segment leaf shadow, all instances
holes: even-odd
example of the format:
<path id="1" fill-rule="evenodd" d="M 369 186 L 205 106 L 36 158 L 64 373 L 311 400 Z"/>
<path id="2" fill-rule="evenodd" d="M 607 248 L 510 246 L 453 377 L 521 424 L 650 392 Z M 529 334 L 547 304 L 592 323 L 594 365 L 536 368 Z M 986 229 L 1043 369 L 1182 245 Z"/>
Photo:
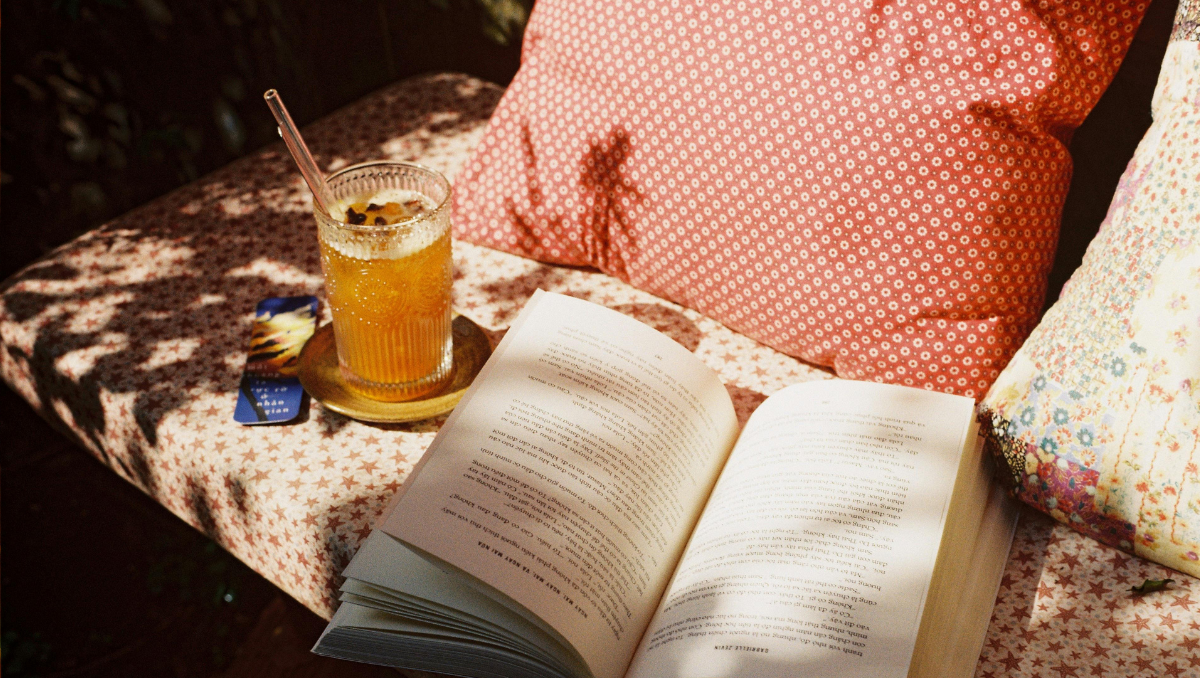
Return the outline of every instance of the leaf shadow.
<path id="1" fill-rule="evenodd" d="M 161 424 L 171 413 L 223 423 L 233 411 L 254 308 L 265 297 L 320 294 L 320 263 L 307 200 L 290 159 L 279 143 L 141 207 L 78 238 L 0 284 L 0 328 L 5 346 L 0 362 L 4 375 L 46 420 L 153 497 L 161 495 Z M 336 156 L 353 162 L 379 157 L 388 142 L 402 136 L 413 153 L 424 152 L 441 136 L 476 130 L 486 122 L 499 99 L 500 89 L 459 75 L 435 75 L 403 81 L 308 127 L 304 133 L 322 163 Z M 190 478 L 183 498 L 194 523 L 216 540 L 221 536 L 208 499 L 212 486 Z M 350 420 L 320 415 L 301 425 L 334 436 Z"/>

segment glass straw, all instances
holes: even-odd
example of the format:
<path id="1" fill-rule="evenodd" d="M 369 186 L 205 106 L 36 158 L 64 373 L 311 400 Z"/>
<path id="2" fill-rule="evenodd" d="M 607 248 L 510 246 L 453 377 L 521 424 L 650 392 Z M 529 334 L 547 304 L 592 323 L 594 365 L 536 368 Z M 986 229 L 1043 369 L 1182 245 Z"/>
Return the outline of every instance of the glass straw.
<path id="1" fill-rule="evenodd" d="M 279 95 L 275 89 L 265 91 L 263 96 L 278 124 L 278 130 L 310 190 L 319 209 L 326 215 L 331 215 L 330 208 L 333 202 L 323 177 Z"/>

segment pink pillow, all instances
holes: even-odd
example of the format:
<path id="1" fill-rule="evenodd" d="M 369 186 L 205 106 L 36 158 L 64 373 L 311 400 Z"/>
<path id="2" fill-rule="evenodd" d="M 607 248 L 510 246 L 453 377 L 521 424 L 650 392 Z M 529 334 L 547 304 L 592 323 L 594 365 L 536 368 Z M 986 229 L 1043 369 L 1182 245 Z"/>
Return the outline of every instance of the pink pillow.
<path id="1" fill-rule="evenodd" d="M 1124 54 L 1147 4 L 1134 0 L 1017 1 L 950 3 L 904 0 L 881 4 L 814 1 L 805 4 L 663 0 L 540 0 L 527 26 L 521 69 L 505 94 L 480 145 L 459 179 L 453 219 L 458 238 L 552 262 L 596 267 L 661 296 L 690 306 L 778 350 L 833 368 L 843 377 L 893 382 L 981 397 L 1033 326 L 1041 308 L 1071 166 L 1065 141 L 1100 97 Z"/>

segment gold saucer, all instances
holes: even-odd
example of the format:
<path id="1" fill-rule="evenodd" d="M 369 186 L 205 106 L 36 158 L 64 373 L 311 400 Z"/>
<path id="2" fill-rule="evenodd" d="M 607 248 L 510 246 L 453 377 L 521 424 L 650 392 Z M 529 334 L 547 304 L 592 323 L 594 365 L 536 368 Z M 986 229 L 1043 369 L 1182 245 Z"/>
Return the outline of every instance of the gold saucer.
<path id="1" fill-rule="evenodd" d="M 405 402 L 383 402 L 369 399 L 349 389 L 339 367 L 332 325 L 327 324 L 316 331 L 303 348 L 298 360 L 298 377 L 305 390 L 327 408 L 357 420 L 378 423 L 401 423 L 421 420 L 448 413 L 454 409 L 491 354 L 491 348 L 484 331 L 466 316 L 457 315 L 452 321 L 453 361 L 453 373 L 450 383 L 437 391 Z"/>

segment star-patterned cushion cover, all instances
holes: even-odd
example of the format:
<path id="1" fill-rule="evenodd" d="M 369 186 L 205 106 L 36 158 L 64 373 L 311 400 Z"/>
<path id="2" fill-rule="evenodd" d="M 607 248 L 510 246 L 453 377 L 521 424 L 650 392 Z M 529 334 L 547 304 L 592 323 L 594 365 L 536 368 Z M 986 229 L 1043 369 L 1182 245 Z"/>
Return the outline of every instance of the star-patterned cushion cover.
<path id="1" fill-rule="evenodd" d="M 1152 106 L 1154 120 L 1123 175 L 1105 222 L 1058 300 L 1007 367 L 980 406 L 992 428 L 993 447 L 1008 467 L 1017 497 L 1099 540 L 1194 575 L 1200 575 L 1200 28 L 1200 1 L 1186 0 L 1179 7 L 1175 28 L 1162 66 Z"/>
<path id="2" fill-rule="evenodd" d="M 116 472 L 325 619 L 336 609 L 340 573 L 445 419 L 386 426 L 353 421 L 313 403 L 306 417 L 286 426 L 242 427 L 231 421 L 256 303 L 264 297 L 322 293 L 319 260 L 308 194 L 281 144 L 276 145 L 188 185 L 69 243 L 0 285 L 0 375 L 41 414 Z M 1186 676 L 1200 673 L 1200 581 L 1121 553 L 1030 511 L 1022 516 L 978 664 L 977 678 L 1138 677 Z M 620 310 L 669 334 L 720 373 L 743 421 L 766 396 L 792 383 L 831 375 L 731 331 L 718 322 L 597 272 L 550 265 L 462 242 L 455 243 L 454 305 L 498 340 L 535 288 L 571 294 Z M 454 177 L 478 141 L 501 90 L 464 76 L 436 75 L 397 83 L 303 130 L 323 170 L 378 157 L 419 161 Z M 1128 589 L 1146 578 L 1176 578 L 1168 591 L 1137 598 Z"/>
<path id="3" fill-rule="evenodd" d="M 836 369 L 837 375 L 938 389 L 980 398 L 1037 322 L 1072 167 L 1065 142 L 1104 92 L 1134 34 L 1148 0 L 1008 0 L 955 3 L 903 0 L 882 3 L 649 0 L 540 0 L 528 22 L 521 67 L 456 189 L 455 229 L 462 239 L 551 262 L 592 266 L 702 313 L 785 353 Z"/>

